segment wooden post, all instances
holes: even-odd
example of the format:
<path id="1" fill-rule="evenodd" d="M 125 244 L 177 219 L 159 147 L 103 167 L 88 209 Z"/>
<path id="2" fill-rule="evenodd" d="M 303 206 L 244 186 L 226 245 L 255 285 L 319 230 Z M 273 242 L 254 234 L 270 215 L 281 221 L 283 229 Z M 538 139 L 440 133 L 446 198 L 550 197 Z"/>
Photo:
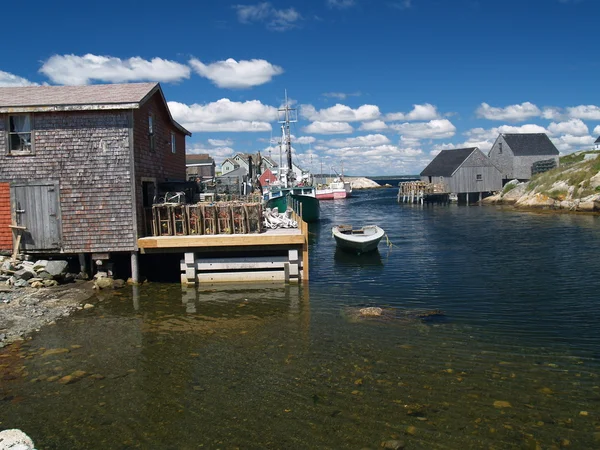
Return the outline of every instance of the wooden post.
<path id="1" fill-rule="evenodd" d="M 12 261 L 16 261 L 19 250 L 22 234 L 26 229 L 27 228 L 23 226 L 13 225 L 12 224 L 8 226 L 11 228 L 13 232 L 13 237 L 15 238 L 15 242 L 12 257 Z"/>
<path id="2" fill-rule="evenodd" d="M 139 272 L 138 255 L 137 251 L 132 251 L 130 260 L 131 262 L 131 276 L 132 282 L 134 285 L 139 283 Z"/>

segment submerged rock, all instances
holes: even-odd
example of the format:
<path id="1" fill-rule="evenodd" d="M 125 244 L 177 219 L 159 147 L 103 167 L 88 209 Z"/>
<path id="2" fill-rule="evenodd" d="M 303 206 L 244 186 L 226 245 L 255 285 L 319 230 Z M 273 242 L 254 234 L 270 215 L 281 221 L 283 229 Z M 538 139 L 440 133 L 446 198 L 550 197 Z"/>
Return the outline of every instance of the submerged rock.
<path id="1" fill-rule="evenodd" d="M 18 429 L 9 429 L 0 431 L 0 449 L 5 450 L 35 450 L 35 446 L 31 438 L 26 434 L 22 431 Z"/>

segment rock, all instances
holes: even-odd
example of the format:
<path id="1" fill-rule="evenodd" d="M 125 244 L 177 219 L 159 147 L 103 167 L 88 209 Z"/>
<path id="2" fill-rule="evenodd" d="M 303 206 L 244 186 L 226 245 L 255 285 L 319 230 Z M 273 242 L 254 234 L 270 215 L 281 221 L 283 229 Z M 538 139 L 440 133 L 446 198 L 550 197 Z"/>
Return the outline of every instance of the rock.
<path id="1" fill-rule="evenodd" d="M 33 442 L 30 437 L 20 430 L 16 429 L 8 429 L 0 432 L 0 449 L 5 450 L 35 450 L 35 446 Z"/>
<path id="2" fill-rule="evenodd" d="M 362 316 L 366 316 L 370 317 L 375 316 L 381 316 L 383 312 L 383 309 L 378 307 L 367 307 L 359 310 L 359 311 Z"/>
<path id="3" fill-rule="evenodd" d="M 54 279 L 54 276 L 45 270 L 41 270 L 37 272 L 37 277 L 38 277 L 45 280 Z"/>
<path id="4" fill-rule="evenodd" d="M 14 273 L 14 276 L 18 279 L 27 281 L 28 280 L 36 276 L 36 273 L 25 268 L 22 268 Z"/>
<path id="5" fill-rule="evenodd" d="M 22 288 L 23 287 L 27 287 L 28 285 L 28 284 L 27 280 L 21 279 L 15 279 L 13 285 L 16 287 Z"/>
<path id="6" fill-rule="evenodd" d="M 494 401 L 493 405 L 497 408 L 509 408 L 513 406 L 507 401 L 504 401 L 496 400 L 498 401 Z"/>
<path id="7" fill-rule="evenodd" d="M 48 263 L 48 261 L 46 260 L 39 260 L 34 263 L 33 268 L 34 271 L 39 272 L 45 269 Z"/>
<path id="8" fill-rule="evenodd" d="M 114 282 L 113 286 L 115 289 L 119 289 L 124 287 L 126 284 L 126 282 L 124 280 L 120 279 L 115 279 Z"/>
<path id="9" fill-rule="evenodd" d="M 45 270 L 49 273 L 54 277 L 58 277 L 67 273 L 68 266 L 68 262 L 63 260 L 52 260 L 47 263 Z"/>
<path id="10" fill-rule="evenodd" d="M 114 280 L 111 278 L 105 277 L 101 277 L 96 279 L 94 283 L 94 287 L 98 289 L 109 289 L 114 288 Z"/>
<path id="11" fill-rule="evenodd" d="M 45 287 L 43 282 L 39 281 L 34 281 L 31 285 L 32 288 L 41 288 Z"/>
<path id="12" fill-rule="evenodd" d="M 57 348 L 55 349 L 49 349 L 44 352 L 41 356 L 43 357 L 60 354 L 67 353 L 71 352 L 70 351 L 69 349 L 65 348 Z"/>
<path id="13" fill-rule="evenodd" d="M 87 303 L 83 306 L 84 310 L 86 309 L 90 309 L 94 308 L 94 305 L 92 304 Z"/>
<path id="14" fill-rule="evenodd" d="M 44 286 L 47 287 L 57 286 L 58 284 L 59 283 L 55 280 L 44 280 L 43 283 Z"/>
<path id="15" fill-rule="evenodd" d="M 390 440 L 381 443 L 381 447 L 385 449 L 391 449 L 396 450 L 405 448 L 405 444 L 404 441 L 396 440 Z"/>

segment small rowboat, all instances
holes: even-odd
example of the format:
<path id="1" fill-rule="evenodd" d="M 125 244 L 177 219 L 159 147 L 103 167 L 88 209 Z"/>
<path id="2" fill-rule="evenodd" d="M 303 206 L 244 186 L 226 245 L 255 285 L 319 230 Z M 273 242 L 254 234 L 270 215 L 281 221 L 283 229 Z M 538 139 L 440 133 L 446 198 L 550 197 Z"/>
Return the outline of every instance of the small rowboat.
<path id="1" fill-rule="evenodd" d="M 338 248 L 359 254 L 369 252 L 377 249 L 378 244 L 385 234 L 384 230 L 375 225 L 369 225 L 354 229 L 351 225 L 339 225 L 332 228 L 332 232 L 337 244 Z"/>

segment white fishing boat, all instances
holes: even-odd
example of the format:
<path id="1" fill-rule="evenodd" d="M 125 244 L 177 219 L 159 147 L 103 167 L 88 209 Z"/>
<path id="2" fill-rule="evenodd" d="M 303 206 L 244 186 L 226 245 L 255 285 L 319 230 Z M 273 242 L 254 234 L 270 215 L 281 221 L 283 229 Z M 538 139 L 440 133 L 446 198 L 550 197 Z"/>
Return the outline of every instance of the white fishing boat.
<path id="1" fill-rule="evenodd" d="M 350 196 L 352 192 L 351 183 L 343 181 L 344 180 L 336 177 L 333 181 L 328 184 L 318 185 L 316 191 L 316 196 L 319 200 L 336 199 L 343 199 Z"/>
<path id="2" fill-rule="evenodd" d="M 338 247 L 344 250 L 360 254 L 376 250 L 379 243 L 385 234 L 384 230 L 378 226 L 374 225 L 367 225 L 360 228 L 353 228 L 352 225 L 337 225 L 332 228 L 332 232 Z"/>

